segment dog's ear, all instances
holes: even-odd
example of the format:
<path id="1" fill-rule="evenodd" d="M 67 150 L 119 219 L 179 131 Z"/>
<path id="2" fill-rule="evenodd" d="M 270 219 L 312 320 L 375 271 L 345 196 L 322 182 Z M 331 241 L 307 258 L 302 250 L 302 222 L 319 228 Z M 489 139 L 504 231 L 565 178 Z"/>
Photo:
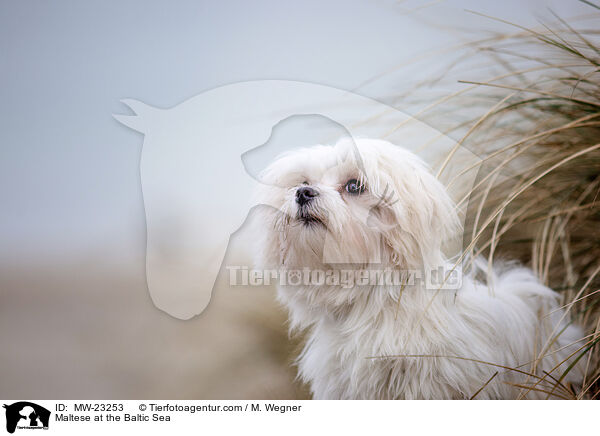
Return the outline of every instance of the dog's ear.
<path id="1" fill-rule="evenodd" d="M 461 227 L 455 205 L 444 186 L 418 157 L 409 152 L 394 146 L 390 153 L 379 153 L 377 191 L 380 201 L 373 211 L 381 226 L 385 226 L 382 232 L 386 244 L 392 252 L 393 260 L 404 267 L 420 268 L 428 265 L 435 267 L 443 260 L 442 245 L 456 236 Z"/>

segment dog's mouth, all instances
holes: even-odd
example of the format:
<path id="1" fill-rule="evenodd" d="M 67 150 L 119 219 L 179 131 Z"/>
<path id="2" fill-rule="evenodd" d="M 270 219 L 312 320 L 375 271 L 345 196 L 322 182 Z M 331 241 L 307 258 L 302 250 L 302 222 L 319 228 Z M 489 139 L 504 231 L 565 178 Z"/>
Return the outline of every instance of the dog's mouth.
<path id="1" fill-rule="evenodd" d="M 316 215 L 306 206 L 301 206 L 298 210 L 296 218 L 301 222 L 302 222 L 304 226 L 321 226 L 325 227 L 325 224 L 321 218 Z"/>

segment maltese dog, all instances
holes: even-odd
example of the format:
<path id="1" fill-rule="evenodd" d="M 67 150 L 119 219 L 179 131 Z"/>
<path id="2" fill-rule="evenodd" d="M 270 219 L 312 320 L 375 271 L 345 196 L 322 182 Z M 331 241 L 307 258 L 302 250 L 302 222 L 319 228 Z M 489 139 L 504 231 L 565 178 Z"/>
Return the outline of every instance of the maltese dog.
<path id="1" fill-rule="evenodd" d="M 486 261 L 474 259 L 469 273 L 462 271 L 445 253 L 448 242 L 460 236 L 461 224 L 454 204 L 444 187 L 416 155 L 387 141 L 368 139 L 342 139 L 334 146 L 320 145 L 284 154 L 263 171 L 257 200 L 262 205 L 254 217 L 257 228 L 257 267 L 279 271 L 278 299 L 288 308 L 291 331 L 306 333 L 306 343 L 297 361 L 300 379 L 309 384 L 314 399 L 470 399 L 561 398 L 569 384 L 581 383 L 583 370 L 576 358 L 582 346 L 582 332 L 559 306 L 559 295 L 539 282 L 529 268 L 501 264 L 489 269 Z"/>

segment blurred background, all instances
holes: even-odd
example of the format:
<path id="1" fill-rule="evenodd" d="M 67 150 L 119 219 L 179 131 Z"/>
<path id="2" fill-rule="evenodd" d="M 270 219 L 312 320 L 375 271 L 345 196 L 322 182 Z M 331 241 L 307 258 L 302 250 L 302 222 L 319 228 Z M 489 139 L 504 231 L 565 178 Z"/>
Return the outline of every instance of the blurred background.
<path id="1" fill-rule="evenodd" d="M 203 91 L 234 82 L 261 79 L 285 79 L 312 82 L 349 90 L 386 103 L 418 117 L 419 106 L 397 97 L 425 78 L 445 73 L 445 56 L 455 46 L 505 29 L 505 24 L 468 11 L 473 11 L 532 27 L 553 11 L 566 18 L 588 14 L 590 9 L 578 1 L 326 1 L 281 2 L 203 1 L 65 1 L 1 0 L 0 5 L 0 77 L 2 84 L 0 111 L 0 396 L 6 398 L 57 398 L 288 399 L 308 397 L 306 388 L 294 381 L 295 371 L 291 364 L 297 343 L 287 337 L 284 311 L 275 303 L 273 288 L 228 287 L 226 270 L 218 279 L 210 305 L 201 315 L 187 322 L 175 319 L 153 307 L 145 283 L 145 216 L 140 185 L 139 162 L 143 137 L 116 122 L 111 114 L 125 112 L 118 100 L 132 97 L 158 107 L 171 107 Z M 272 138 L 274 151 L 301 144 L 313 134 L 292 123 Z M 248 235 L 240 231 L 231 239 L 226 264 L 248 263 Z M 442 83 L 435 92 L 451 93 L 463 85 Z"/>

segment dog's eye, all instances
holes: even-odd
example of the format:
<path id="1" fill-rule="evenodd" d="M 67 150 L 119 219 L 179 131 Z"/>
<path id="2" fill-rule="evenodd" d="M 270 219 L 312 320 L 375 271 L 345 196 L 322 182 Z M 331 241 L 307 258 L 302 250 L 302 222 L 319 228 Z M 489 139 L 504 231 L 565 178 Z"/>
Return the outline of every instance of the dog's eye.
<path id="1" fill-rule="evenodd" d="M 352 179 L 348 181 L 347 181 L 345 185 L 345 190 L 349 193 L 355 195 L 361 194 L 365 190 L 365 186 L 359 181 L 356 179 Z"/>

